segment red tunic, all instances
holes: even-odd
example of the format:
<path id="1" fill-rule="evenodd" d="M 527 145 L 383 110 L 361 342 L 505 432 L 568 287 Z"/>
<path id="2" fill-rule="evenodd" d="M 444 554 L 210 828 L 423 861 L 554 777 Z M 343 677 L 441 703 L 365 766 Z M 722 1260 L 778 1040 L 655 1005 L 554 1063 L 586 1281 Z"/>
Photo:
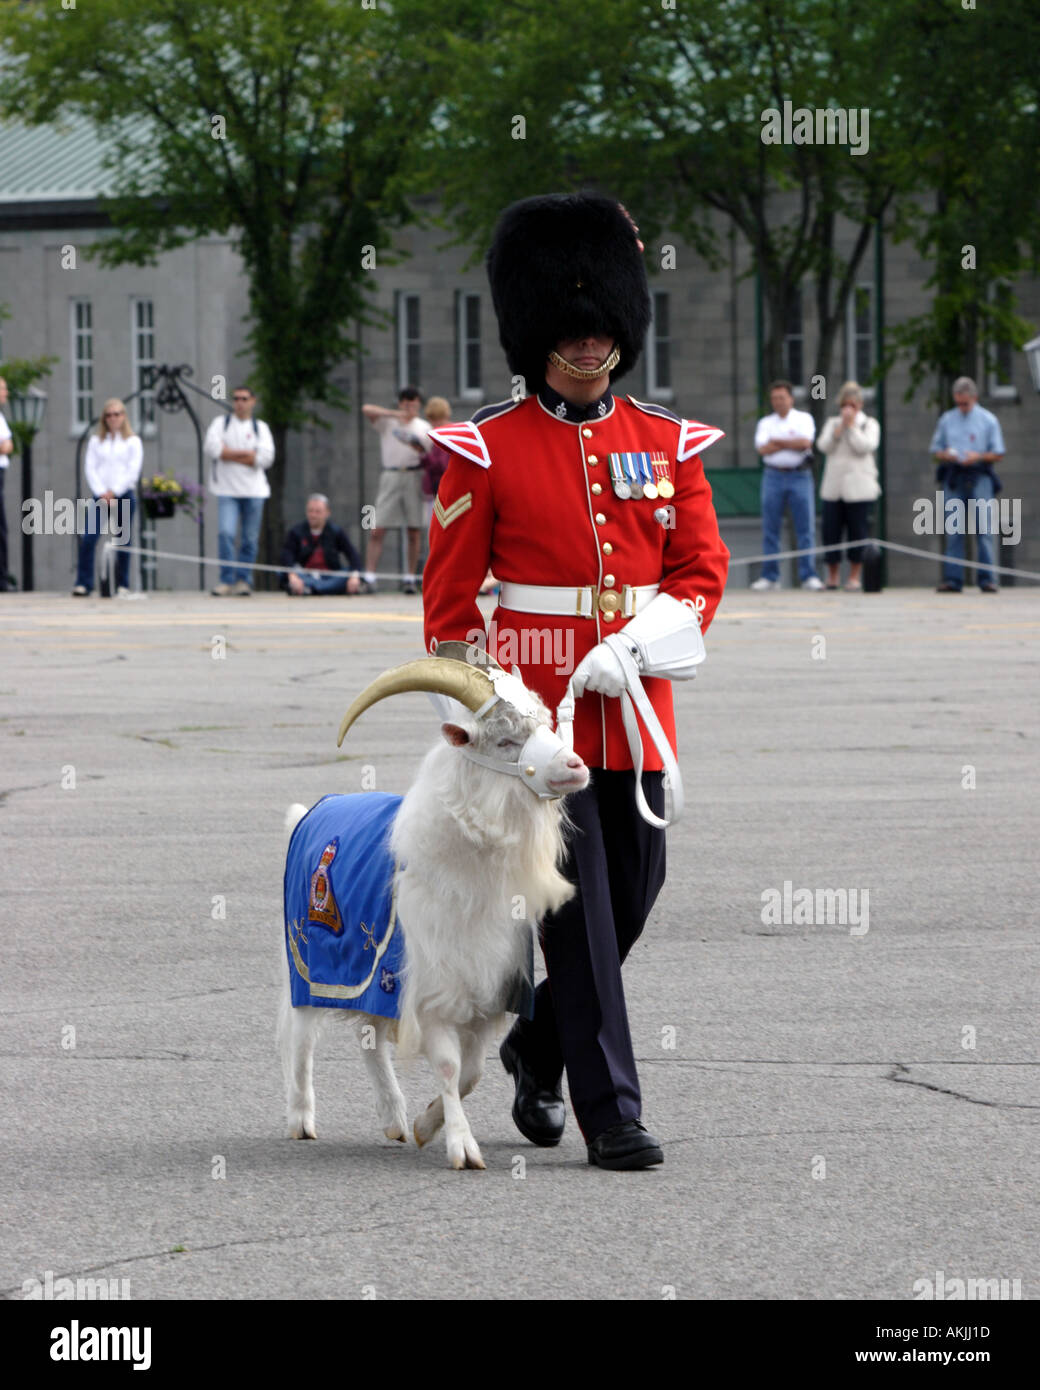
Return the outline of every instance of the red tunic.
<path id="1" fill-rule="evenodd" d="M 490 566 L 498 580 L 533 585 L 594 586 L 598 592 L 652 584 L 700 612 L 702 631 L 708 628 L 725 587 L 729 553 L 721 538 L 699 450 L 721 438 L 721 431 L 675 417 L 658 406 L 609 396 L 606 416 L 577 423 L 558 418 L 535 396 L 479 411 L 476 421 L 446 426 L 430 435 L 454 454 L 439 488 L 423 581 L 427 650 L 446 640 L 478 641 L 485 626 L 475 598 Z M 539 694 L 554 714 L 575 666 L 605 635 L 624 629 L 627 619 L 606 620 L 597 605 L 594 618 L 520 613 L 498 606 L 491 619 L 487 649 L 508 669 L 517 664 L 526 683 Z M 617 700 L 589 692 L 576 702 L 575 749 L 590 768 L 630 769 L 632 762 Z M 667 454 L 674 497 L 620 501 L 611 487 L 608 455 L 629 452 Z M 674 750 L 676 745 L 671 682 L 648 677 L 643 684 Z M 644 729 L 645 768 L 656 771 L 663 765 Z M 653 513 L 668 507 L 668 525 Z"/>

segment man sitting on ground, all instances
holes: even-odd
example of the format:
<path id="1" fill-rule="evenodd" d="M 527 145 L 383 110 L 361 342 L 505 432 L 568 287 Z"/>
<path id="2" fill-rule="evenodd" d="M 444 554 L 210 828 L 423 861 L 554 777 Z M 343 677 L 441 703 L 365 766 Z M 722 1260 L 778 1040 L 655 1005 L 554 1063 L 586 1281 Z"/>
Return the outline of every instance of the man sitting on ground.
<path id="1" fill-rule="evenodd" d="M 287 534 L 280 563 L 293 571 L 282 576 L 282 585 L 290 596 L 309 594 L 355 594 L 361 591 L 360 556 L 343 529 L 330 523 L 330 507 L 327 497 L 316 493 L 309 497 L 306 506 L 306 521 L 291 528 Z M 346 557 L 348 572 L 324 575 L 313 571 L 344 569 L 340 559 L 341 554 Z"/>

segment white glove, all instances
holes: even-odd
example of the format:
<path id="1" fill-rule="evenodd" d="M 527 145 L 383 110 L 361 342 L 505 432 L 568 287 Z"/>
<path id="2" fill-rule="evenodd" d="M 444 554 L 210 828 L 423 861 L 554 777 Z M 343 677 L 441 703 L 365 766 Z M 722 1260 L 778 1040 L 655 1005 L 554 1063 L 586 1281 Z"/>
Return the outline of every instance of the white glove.
<path id="1" fill-rule="evenodd" d="M 604 643 L 600 643 L 591 650 L 576 668 L 572 680 L 575 697 L 580 697 L 586 690 L 591 693 L 599 693 L 611 697 L 618 697 L 626 687 L 626 679 L 619 657 Z"/>
<path id="2" fill-rule="evenodd" d="M 604 642 L 613 648 L 622 648 L 631 654 L 641 674 L 671 679 L 689 679 L 696 676 L 696 666 L 705 659 L 706 654 L 700 628 L 700 615 L 695 606 L 691 607 L 666 594 L 659 594 L 619 632 L 609 634 Z"/>

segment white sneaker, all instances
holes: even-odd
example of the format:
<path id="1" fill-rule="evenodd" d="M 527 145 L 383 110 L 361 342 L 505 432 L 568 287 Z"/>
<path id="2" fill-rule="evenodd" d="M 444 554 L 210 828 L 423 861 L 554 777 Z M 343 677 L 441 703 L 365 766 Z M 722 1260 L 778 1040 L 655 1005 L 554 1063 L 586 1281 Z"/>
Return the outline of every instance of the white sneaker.
<path id="1" fill-rule="evenodd" d="M 126 586 L 118 586 L 116 592 L 116 596 L 122 598 L 126 598 L 130 597 L 131 593 L 130 589 Z"/>
<path id="2" fill-rule="evenodd" d="M 211 591 L 212 596 L 229 596 L 232 592 L 232 586 L 225 583 L 218 583 Z"/>
<path id="3" fill-rule="evenodd" d="M 248 582 L 240 579 L 234 584 L 233 593 L 240 596 L 250 596 L 252 593 L 252 588 Z"/>
<path id="4" fill-rule="evenodd" d="M 779 590 L 781 587 L 780 581 L 776 581 L 761 577 L 750 585 L 751 590 L 758 592 L 762 592 L 774 590 Z"/>
<path id="5" fill-rule="evenodd" d="M 72 591 L 72 595 L 77 597 L 88 596 L 90 591 L 84 586 L 77 584 Z"/>
<path id="6" fill-rule="evenodd" d="M 814 575 L 802 582 L 801 589 L 813 591 L 822 590 L 826 587 L 818 576 Z"/>

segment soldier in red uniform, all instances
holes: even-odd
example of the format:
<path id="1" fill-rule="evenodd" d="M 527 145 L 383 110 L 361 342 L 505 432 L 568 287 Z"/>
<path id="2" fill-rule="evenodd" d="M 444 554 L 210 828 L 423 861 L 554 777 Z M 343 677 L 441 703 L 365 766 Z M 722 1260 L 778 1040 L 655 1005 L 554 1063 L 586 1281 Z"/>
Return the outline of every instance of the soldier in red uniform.
<path id="1" fill-rule="evenodd" d="M 567 802 L 574 827 L 565 872 L 577 888 L 571 901 L 539 925 L 548 978 L 535 990 L 533 1018 L 519 1018 L 501 1048 L 502 1062 L 517 1084 L 513 1118 L 526 1138 L 541 1146 L 557 1144 L 563 1131 L 562 1071 L 567 1071 L 571 1101 L 592 1162 L 606 1168 L 641 1168 L 663 1161 L 662 1149 L 641 1123 L 641 1101 L 621 978 L 621 964 L 638 938 L 664 880 L 664 769 L 674 768 L 675 733 L 670 679 L 691 677 L 704 654 L 702 637 L 722 596 L 728 565 L 700 455 L 722 432 L 678 417 L 658 405 L 615 397 L 611 387 L 637 360 L 650 319 L 649 291 L 636 229 L 617 203 L 597 195 L 527 198 L 504 211 L 487 261 L 503 346 L 514 378 L 514 398 L 480 410 L 471 421 L 431 432 L 454 455 L 439 488 L 424 579 L 425 639 L 431 654 L 445 640 L 484 645 L 486 629 L 475 599 L 490 567 L 503 586 L 487 637 L 488 650 L 556 710 L 573 675 L 575 748 L 592 771 L 590 786 Z M 643 720 L 628 736 L 621 706 L 632 696 Z"/>

